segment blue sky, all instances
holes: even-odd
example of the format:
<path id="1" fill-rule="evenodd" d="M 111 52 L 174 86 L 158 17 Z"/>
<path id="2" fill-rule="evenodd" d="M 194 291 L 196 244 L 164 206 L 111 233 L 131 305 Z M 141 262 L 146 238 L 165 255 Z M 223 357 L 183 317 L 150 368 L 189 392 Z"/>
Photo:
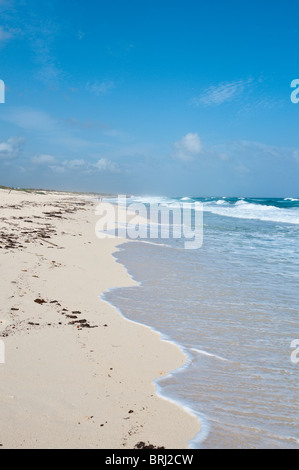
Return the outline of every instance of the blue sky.
<path id="1" fill-rule="evenodd" d="M 299 105 L 291 102 L 291 81 L 299 77 L 298 43 L 299 35 L 298 11 L 299 1 L 271 1 L 133 0 L 86 1 L 76 0 L 0 0 L 0 78 L 5 82 L 6 100 L 0 107 L 0 184 L 27 187 L 39 187 L 70 190 L 143 194 L 298 197 L 299 145 Z"/>

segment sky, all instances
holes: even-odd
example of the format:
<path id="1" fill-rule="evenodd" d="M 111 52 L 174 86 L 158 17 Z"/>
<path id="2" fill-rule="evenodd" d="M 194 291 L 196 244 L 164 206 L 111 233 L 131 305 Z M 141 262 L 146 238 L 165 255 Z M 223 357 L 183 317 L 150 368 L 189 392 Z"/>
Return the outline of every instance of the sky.
<path id="1" fill-rule="evenodd" d="M 0 185 L 37 188 L 128 194 L 146 194 L 177 196 L 299 197 L 299 104 L 291 101 L 291 82 L 299 78 L 299 23 L 298 19 L 299 1 L 240 0 L 83 0 L 0 0 L 0 78 L 5 84 L 5 103 L 0 103 Z"/>

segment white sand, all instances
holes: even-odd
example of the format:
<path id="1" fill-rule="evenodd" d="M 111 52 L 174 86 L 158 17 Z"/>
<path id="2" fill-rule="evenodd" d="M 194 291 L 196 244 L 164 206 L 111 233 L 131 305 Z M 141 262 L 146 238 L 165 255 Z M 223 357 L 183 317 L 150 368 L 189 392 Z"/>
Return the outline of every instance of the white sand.
<path id="1" fill-rule="evenodd" d="M 153 380 L 184 364 L 186 359 L 177 346 L 161 340 L 160 335 L 148 328 L 126 320 L 110 305 L 100 300 L 100 294 L 113 287 L 135 285 L 124 268 L 110 255 L 117 250 L 118 239 L 99 240 L 95 235 L 96 216 L 94 203 L 89 198 L 61 193 L 29 194 L 22 192 L 0 190 L 0 210 L 1 230 L 0 247 L 1 270 L 0 339 L 5 343 L 6 363 L 0 365 L 0 444 L 5 448 L 97 448 L 112 449 L 133 448 L 140 441 L 171 449 L 188 448 L 188 442 L 200 430 L 198 421 L 176 405 L 156 396 Z M 79 324 L 68 323 L 85 319 L 92 328 L 78 328 Z M 44 212 L 63 212 L 57 217 L 47 217 Z M 36 299 L 46 300 L 44 304 L 34 303 Z M 73 315 L 78 318 L 67 318 L 66 315 Z"/>

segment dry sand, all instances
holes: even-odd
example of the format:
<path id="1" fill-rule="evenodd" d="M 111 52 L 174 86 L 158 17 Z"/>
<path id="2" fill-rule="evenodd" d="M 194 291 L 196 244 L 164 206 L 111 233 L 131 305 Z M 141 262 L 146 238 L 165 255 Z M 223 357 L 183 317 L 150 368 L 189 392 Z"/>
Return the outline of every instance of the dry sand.
<path id="1" fill-rule="evenodd" d="M 149 328 L 126 320 L 111 306 L 100 299 L 100 294 L 113 287 L 135 285 L 124 268 L 113 259 L 112 253 L 117 251 L 118 239 L 99 240 L 95 235 L 95 225 L 98 219 L 95 213 L 95 204 L 90 198 L 72 194 L 47 192 L 42 194 L 0 190 L 0 217 L 1 221 L 0 244 L 1 274 L 0 339 L 5 345 L 5 364 L 0 364 L 0 445 L 4 448 L 93 448 L 112 449 L 133 448 L 140 442 L 172 449 L 188 448 L 188 442 L 199 430 L 199 422 L 178 406 L 160 398 L 155 393 L 154 380 L 183 365 L 186 359 L 178 347 L 163 340 Z"/>

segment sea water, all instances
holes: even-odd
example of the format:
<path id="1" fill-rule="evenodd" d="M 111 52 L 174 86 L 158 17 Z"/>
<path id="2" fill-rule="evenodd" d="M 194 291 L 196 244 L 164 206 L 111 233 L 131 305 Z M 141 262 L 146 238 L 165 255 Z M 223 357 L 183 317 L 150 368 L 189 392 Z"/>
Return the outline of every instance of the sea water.
<path id="1" fill-rule="evenodd" d="M 156 240 L 154 244 L 139 242 L 124 244 L 116 255 L 117 259 L 141 285 L 135 287 L 115 289 L 105 294 L 105 299 L 120 309 L 124 317 L 150 326 L 177 344 L 186 352 L 188 359 L 184 367 L 157 381 L 157 391 L 166 397 L 188 407 L 201 421 L 201 431 L 189 444 L 196 448 L 299 448 L 299 365 L 291 361 L 291 342 L 299 337 L 299 199 L 216 198 L 154 198 L 164 204 L 201 202 L 204 207 L 204 238 L 202 248 L 194 250 L 184 250 L 182 240 Z M 151 202 L 150 198 L 135 198 L 131 201 Z"/>

